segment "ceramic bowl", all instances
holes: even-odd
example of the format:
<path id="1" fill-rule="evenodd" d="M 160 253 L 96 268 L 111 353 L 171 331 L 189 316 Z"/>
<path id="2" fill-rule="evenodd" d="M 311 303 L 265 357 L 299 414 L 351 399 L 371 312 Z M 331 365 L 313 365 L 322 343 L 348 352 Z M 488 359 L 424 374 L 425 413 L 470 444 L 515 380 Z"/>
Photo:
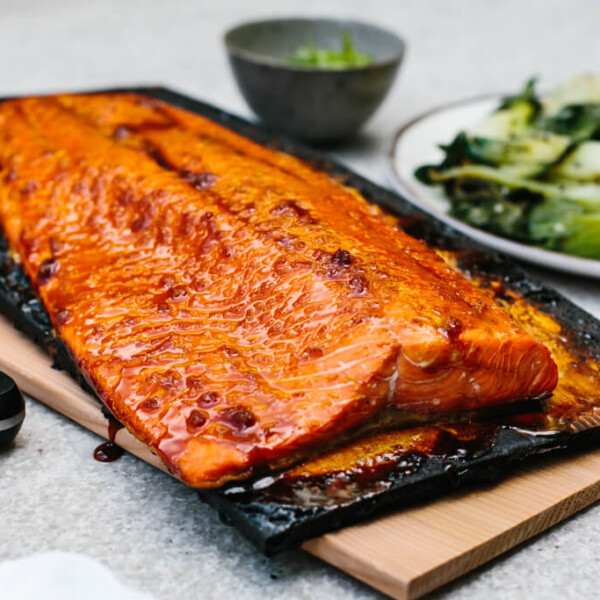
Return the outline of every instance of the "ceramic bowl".
<path id="1" fill-rule="evenodd" d="M 398 35 L 376 26 L 356 21 L 329 19 L 306 19 L 295 18 L 269 20 L 247 23 L 237 26 L 226 33 L 225 42 L 235 78 L 244 97 L 254 112 L 265 122 L 275 128 L 312 143 L 331 143 L 350 136 L 374 113 L 392 86 L 404 54 L 405 44 Z M 356 49 L 371 56 L 373 62 L 363 67 L 336 69 L 312 68 L 290 64 L 289 58 L 297 48 L 309 42 L 320 48 L 340 48 L 343 32 L 349 32 Z"/>

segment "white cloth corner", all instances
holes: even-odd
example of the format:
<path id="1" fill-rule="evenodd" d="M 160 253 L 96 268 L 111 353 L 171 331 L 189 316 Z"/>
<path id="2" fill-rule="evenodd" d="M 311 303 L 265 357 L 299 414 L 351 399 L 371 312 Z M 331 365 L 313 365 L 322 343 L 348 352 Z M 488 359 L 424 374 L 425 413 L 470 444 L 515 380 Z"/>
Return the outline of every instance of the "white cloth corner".
<path id="1" fill-rule="evenodd" d="M 129 588 L 120 583 L 112 572 L 102 564 L 86 556 L 73 553 L 54 551 L 33 555 L 23 558 L 0 563 L 0 598 L 8 600 L 154 600 L 150 595 Z"/>

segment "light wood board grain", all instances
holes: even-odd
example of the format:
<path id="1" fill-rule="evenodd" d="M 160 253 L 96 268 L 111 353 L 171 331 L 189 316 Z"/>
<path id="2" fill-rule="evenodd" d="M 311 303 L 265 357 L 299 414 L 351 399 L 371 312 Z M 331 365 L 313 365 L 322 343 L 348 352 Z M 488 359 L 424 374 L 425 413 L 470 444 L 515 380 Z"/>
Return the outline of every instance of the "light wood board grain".
<path id="1" fill-rule="evenodd" d="M 458 493 L 306 542 L 303 547 L 308 551 L 383 592 L 401 600 L 415 599 L 464 574 L 582 509 L 600 498 L 600 450 L 577 456 L 557 457 L 520 469 L 511 477 L 492 487 Z M 108 422 L 102 413 L 98 402 L 82 390 L 66 373 L 52 369 L 47 355 L 0 317 L 0 369 L 11 375 L 25 392 L 104 438 L 108 438 Z M 161 461 L 124 429 L 117 433 L 116 442 L 128 451 L 164 471 Z"/>

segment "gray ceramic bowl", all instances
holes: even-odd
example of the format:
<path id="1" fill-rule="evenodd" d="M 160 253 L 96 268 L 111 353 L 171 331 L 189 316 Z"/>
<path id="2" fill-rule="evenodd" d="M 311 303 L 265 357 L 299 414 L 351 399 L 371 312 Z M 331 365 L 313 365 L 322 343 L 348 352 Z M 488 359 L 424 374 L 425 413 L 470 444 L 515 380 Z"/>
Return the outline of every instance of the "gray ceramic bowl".
<path id="1" fill-rule="evenodd" d="M 250 106 L 261 119 L 276 128 L 313 143 L 328 143 L 340 140 L 354 133 L 374 112 L 384 99 L 394 80 L 404 53 L 404 42 L 395 34 L 378 27 L 360 22 L 334 19 L 294 19 L 268 20 L 243 24 L 225 33 L 225 42 L 236 80 L 244 97 Z M 336 70 L 301 67 L 289 64 L 289 58 L 297 48 L 309 41 L 319 47 L 339 47 L 343 31 L 350 31 L 355 48 L 372 56 L 374 62 L 363 67 Z"/>

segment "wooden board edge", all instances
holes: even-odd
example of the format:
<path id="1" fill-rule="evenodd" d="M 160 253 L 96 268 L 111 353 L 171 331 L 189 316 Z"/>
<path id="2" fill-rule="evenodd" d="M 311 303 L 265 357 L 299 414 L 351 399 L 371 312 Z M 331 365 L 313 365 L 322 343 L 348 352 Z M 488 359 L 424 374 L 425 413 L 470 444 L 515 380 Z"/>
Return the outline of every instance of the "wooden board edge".
<path id="1" fill-rule="evenodd" d="M 20 348 L 24 360 L 18 364 L 4 358 L 0 352 L 0 369 L 13 378 L 22 391 L 59 413 L 105 439 L 109 439 L 109 422 L 103 414 L 100 405 L 89 396 L 68 374 L 53 369 L 51 358 L 24 335 L 12 327 L 3 329 L 3 342 L 9 347 Z M 114 441 L 126 451 L 163 471 L 169 472 L 159 457 L 152 453 L 150 449 L 136 438 L 126 429 L 119 429 L 116 434 Z M 39 377 L 40 364 L 48 368 L 48 377 Z M 3 322 L 8 324 L 7 320 L 0 316 Z"/>
<path id="2" fill-rule="evenodd" d="M 599 480 L 570 495 L 537 514 L 479 545 L 473 547 L 467 552 L 439 565 L 433 569 L 423 573 L 409 582 L 406 600 L 415 600 L 434 590 L 455 580 L 529 540 L 594 503 L 600 499 L 600 480 Z"/>
<path id="3" fill-rule="evenodd" d="M 396 574 L 392 575 L 375 562 L 368 562 L 351 552 L 346 544 L 327 534 L 321 537 L 306 541 L 302 544 L 302 548 L 314 556 L 326 562 L 375 589 L 397 600 L 411 600 L 410 594 L 411 590 L 411 581 L 403 579 Z"/>
<path id="4" fill-rule="evenodd" d="M 540 509 L 537 513 L 462 553 L 411 576 L 406 573 L 397 572 L 393 574 L 375 559 L 367 556 L 368 552 L 359 555 L 346 539 L 340 538 L 343 531 L 331 533 L 304 543 L 302 547 L 310 553 L 383 593 L 397 600 L 415 600 L 455 580 L 532 538 L 589 506 L 600 499 L 600 473 L 598 479 L 551 504 Z M 564 457 L 556 464 L 549 463 L 548 467 L 554 470 L 569 469 L 577 466 L 578 461 L 585 460 L 586 454 L 574 457 Z M 526 477 L 529 471 L 539 469 L 539 465 L 531 465 L 519 477 Z M 510 479 L 505 479 L 497 485 L 508 485 L 512 483 Z M 359 528 L 368 527 L 368 523 L 355 526 Z M 469 494 L 469 490 L 465 490 L 461 494 Z"/>

